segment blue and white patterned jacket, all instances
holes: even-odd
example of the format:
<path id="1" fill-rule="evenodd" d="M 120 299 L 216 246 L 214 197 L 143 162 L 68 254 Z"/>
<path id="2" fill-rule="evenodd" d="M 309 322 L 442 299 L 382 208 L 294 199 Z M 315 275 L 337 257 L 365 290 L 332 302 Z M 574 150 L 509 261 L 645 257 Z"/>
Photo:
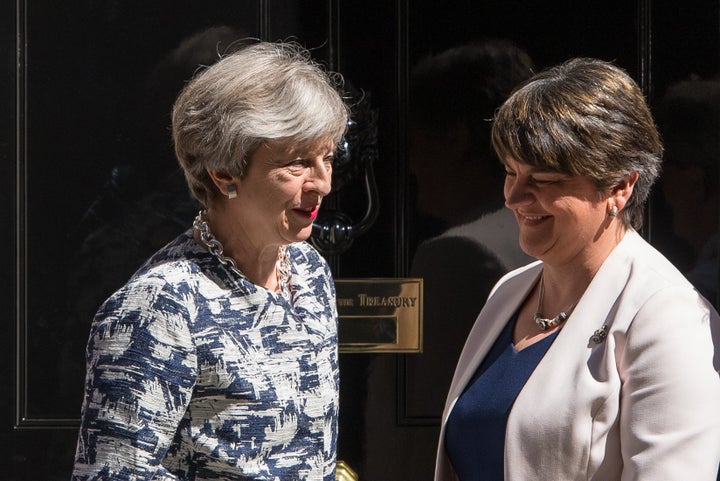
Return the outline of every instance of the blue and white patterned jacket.
<path id="1" fill-rule="evenodd" d="M 287 246 L 292 268 L 290 279 L 291 300 L 259 287 L 223 268 L 217 259 L 195 244 L 190 230 L 159 251 L 119 290 L 104 303 L 95 317 L 88 342 L 86 384 L 73 480 L 199 481 L 204 480 L 305 480 L 334 481 L 335 475 L 339 382 L 337 348 L 337 315 L 333 282 L 326 261 L 306 242 Z"/>

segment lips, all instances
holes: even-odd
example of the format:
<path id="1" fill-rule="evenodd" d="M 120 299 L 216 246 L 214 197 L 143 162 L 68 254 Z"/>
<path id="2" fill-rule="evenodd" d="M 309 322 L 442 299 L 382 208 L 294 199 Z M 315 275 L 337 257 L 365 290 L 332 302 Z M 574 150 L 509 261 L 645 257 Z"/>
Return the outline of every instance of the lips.
<path id="1" fill-rule="evenodd" d="M 319 206 L 315 206 L 310 212 L 310 216 L 309 216 L 311 220 L 315 220 L 317 218 L 319 211 Z"/>
<path id="2" fill-rule="evenodd" d="M 551 217 L 546 215 L 528 214 L 518 213 L 517 214 L 518 219 L 522 224 L 527 225 L 537 225 L 541 223 L 547 219 Z"/>
<path id="3" fill-rule="evenodd" d="M 305 208 L 297 208 L 292 210 L 302 216 L 308 218 L 306 219 L 314 220 L 317 218 L 319 211 L 319 205 L 315 205 Z"/>

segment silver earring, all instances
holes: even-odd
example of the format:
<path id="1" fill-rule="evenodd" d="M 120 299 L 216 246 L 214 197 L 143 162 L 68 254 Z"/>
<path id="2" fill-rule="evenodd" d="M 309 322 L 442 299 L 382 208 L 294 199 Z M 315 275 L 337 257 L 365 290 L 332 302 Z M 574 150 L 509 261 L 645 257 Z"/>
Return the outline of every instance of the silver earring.
<path id="1" fill-rule="evenodd" d="M 618 214 L 618 210 L 617 206 L 613 205 L 611 208 L 609 214 L 608 212 L 609 217 L 616 217 Z"/>
<path id="2" fill-rule="evenodd" d="M 237 197 L 237 191 L 235 186 L 233 185 L 229 185 L 227 191 L 228 200 L 229 199 L 233 199 Z"/>

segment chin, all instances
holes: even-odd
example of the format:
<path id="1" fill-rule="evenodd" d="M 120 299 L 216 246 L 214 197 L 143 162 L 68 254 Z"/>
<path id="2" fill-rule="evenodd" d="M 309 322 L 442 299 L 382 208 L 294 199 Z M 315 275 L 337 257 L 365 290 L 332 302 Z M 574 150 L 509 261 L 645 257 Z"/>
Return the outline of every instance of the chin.
<path id="1" fill-rule="evenodd" d="M 291 232 L 286 236 L 285 236 L 288 243 L 300 242 L 305 241 L 311 236 L 312 232 L 312 225 L 307 228 L 295 232 Z"/>
<path id="2" fill-rule="evenodd" d="M 535 244 L 525 243 L 520 242 L 520 247 L 523 252 L 529 256 L 538 259 L 542 260 L 541 258 L 546 251 Z"/>

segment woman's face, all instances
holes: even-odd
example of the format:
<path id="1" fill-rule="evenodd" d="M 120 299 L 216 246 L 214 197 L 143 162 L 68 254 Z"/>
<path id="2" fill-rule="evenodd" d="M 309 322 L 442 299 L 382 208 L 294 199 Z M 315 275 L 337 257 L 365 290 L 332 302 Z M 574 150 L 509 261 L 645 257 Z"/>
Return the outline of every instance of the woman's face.
<path id="1" fill-rule="evenodd" d="M 522 249 L 529 255 L 542 260 L 549 265 L 559 265 L 577 261 L 585 263 L 606 255 L 609 236 L 604 235 L 608 225 L 608 197 L 598 193 L 598 189 L 590 178 L 543 170 L 508 158 L 504 163 L 506 174 L 504 186 L 504 193 L 507 207 L 513 210 L 519 225 L 519 242 Z"/>
<path id="2" fill-rule="evenodd" d="M 255 151 L 250 158 L 244 176 L 236 182 L 238 198 L 228 202 L 245 224 L 243 228 L 259 244 L 286 244 L 307 239 L 311 235 L 313 221 L 317 216 L 322 198 L 330 192 L 333 156 L 335 146 L 332 141 L 326 140 L 300 146 L 274 142 L 264 144 Z"/>

